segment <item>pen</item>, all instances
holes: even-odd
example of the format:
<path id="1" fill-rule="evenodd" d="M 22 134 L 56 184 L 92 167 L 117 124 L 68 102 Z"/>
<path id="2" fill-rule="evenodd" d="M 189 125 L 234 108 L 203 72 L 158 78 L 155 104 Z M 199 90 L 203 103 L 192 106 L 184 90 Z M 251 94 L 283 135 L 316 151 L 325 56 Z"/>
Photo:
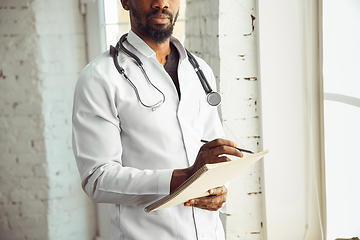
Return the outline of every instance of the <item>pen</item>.
<path id="1" fill-rule="evenodd" d="M 238 149 L 240 151 L 249 153 L 253 154 L 255 153 L 249 150 L 239 148 L 235 148 Z M 206 143 L 209 141 L 201 139 L 201 142 Z"/>

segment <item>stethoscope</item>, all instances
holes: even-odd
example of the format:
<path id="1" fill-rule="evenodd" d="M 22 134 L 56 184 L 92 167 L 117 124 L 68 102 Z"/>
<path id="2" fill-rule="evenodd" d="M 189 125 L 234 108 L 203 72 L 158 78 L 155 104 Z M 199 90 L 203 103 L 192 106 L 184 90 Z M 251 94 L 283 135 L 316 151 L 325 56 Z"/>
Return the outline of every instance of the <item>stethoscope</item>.
<path id="1" fill-rule="evenodd" d="M 116 46 L 117 47 L 110 46 L 110 54 L 113 58 L 114 64 L 119 73 L 126 79 L 134 90 L 139 101 L 144 107 L 149 108 L 155 111 L 161 104 L 165 102 L 165 97 L 164 93 L 151 82 L 143 66 L 142 62 L 136 55 L 132 53 L 124 47 L 123 43 L 126 39 L 128 34 L 126 33 L 121 37 Z M 152 105 L 148 105 L 144 104 L 135 85 L 133 83 L 128 77 L 125 73 L 125 70 L 119 65 L 118 60 L 119 48 L 129 56 L 133 58 L 142 72 L 149 84 L 153 87 L 162 95 L 162 99 L 156 103 Z M 192 64 L 206 94 L 207 102 L 212 106 L 218 106 L 221 101 L 221 96 L 217 91 L 213 91 L 200 67 L 198 63 L 192 54 L 186 49 L 187 55 L 190 63 Z"/>

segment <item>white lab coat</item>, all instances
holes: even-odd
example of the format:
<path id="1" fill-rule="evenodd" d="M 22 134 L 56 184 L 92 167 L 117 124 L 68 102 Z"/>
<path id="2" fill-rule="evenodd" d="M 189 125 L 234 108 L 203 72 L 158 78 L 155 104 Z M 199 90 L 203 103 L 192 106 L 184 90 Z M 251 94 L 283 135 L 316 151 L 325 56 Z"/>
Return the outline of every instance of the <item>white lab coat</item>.
<path id="1" fill-rule="evenodd" d="M 182 240 L 201 239 L 225 239 L 218 212 L 207 211 L 181 205 L 145 214 L 144 207 L 169 193 L 172 170 L 190 167 L 196 158 L 202 139 L 210 140 L 224 136 L 216 108 L 209 105 L 206 101 L 206 95 L 192 66 L 189 62 L 184 48 L 178 40 L 172 37 L 171 40 L 180 52 L 178 71 L 181 95 L 180 102 L 174 84 L 162 65 L 157 62 L 155 53 L 136 35 L 130 30 L 125 47 L 142 59 L 146 71 L 152 83 L 165 94 L 165 101 L 155 112 L 141 105 L 132 87 L 118 72 L 108 52 L 102 54 L 84 68 L 80 76 L 75 90 L 73 114 L 73 149 L 81 177 L 83 190 L 95 202 L 108 203 L 111 222 L 111 240 L 146 239 Z M 161 94 L 149 85 L 133 59 L 120 51 L 119 63 L 136 87 L 143 102 L 150 105 L 162 99 Z M 203 60 L 196 58 L 210 84 L 215 88 L 215 79 L 209 66 Z"/>

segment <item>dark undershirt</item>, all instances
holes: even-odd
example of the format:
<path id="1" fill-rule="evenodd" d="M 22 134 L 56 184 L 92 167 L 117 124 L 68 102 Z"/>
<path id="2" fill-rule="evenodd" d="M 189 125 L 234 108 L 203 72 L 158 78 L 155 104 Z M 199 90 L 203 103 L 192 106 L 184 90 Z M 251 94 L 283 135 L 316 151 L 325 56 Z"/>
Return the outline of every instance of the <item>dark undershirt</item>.
<path id="1" fill-rule="evenodd" d="M 180 100 L 181 95 L 179 86 L 178 73 L 177 71 L 178 67 L 179 57 L 179 53 L 176 47 L 171 43 L 170 42 L 171 52 L 170 54 L 166 56 L 166 62 L 164 66 L 165 69 L 172 79 L 178 93 L 179 98 Z"/>

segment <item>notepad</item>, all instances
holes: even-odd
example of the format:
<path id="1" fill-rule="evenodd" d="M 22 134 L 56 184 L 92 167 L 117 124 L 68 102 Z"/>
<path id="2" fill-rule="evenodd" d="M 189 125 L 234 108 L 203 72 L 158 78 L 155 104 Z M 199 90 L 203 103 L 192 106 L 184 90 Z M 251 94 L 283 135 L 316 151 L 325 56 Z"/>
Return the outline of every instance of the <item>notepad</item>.
<path id="1" fill-rule="evenodd" d="M 145 212 L 149 212 L 185 203 L 186 202 L 191 199 L 210 195 L 208 191 L 210 189 L 222 186 L 250 166 L 262 158 L 269 150 L 259 152 L 259 153 L 227 162 L 224 162 L 212 164 L 207 164 L 202 167 L 175 190 L 170 194 L 151 204 L 145 208 Z"/>

